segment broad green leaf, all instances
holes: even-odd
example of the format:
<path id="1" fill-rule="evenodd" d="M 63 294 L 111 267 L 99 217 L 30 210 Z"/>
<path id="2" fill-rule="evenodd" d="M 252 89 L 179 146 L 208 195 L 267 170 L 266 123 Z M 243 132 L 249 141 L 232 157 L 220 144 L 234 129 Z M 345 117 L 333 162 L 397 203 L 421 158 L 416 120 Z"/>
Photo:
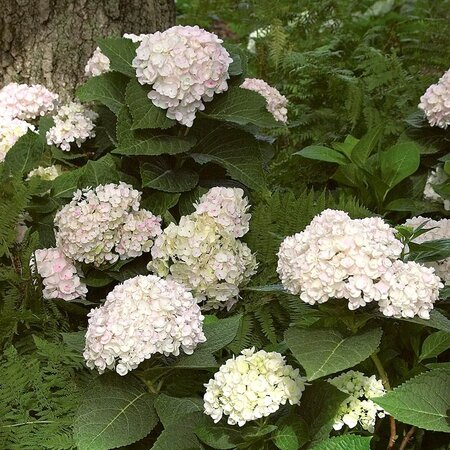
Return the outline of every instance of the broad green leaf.
<path id="1" fill-rule="evenodd" d="M 343 337 L 340 333 L 335 330 L 329 329 L 312 329 L 290 328 L 285 332 L 285 339 L 294 356 L 304 368 L 306 372 L 308 380 L 313 380 L 354 366 L 367 358 L 376 351 L 380 343 L 382 332 L 379 328 L 370 330 L 359 334 L 348 337 Z"/>
<path id="2" fill-rule="evenodd" d="M 409 176 L 416 172 L 420 163 L 420 149 L 418 145 L 413 142 L 402 142 L 391 147 L 379 155 L 382 180 L 390 189 Z"/>
<path id="3" fill-rule="evenodd" d="M 376 403 L 382 407 L 399 421 L 428 430 L 446 432 L 450 432 L 450 370 L 446 369 L 436 369 L 421 374 L 396 388 L 392 391 L 386 393 L 385 396 L 371 399 Z"/>
<path id="4" fill-rule="evenodd" d="M 215 449 L 235 449 L 238 444 L 242 442 L 242 433 L 235 427 L 219 424 L 215 424 L 211 422 L 209 425 L 201 425 L 196 429 L 195 433 L 200 440 L 209 446 Z"/>
<path id="5" fill-rule="evenodd" d="M 299 155 L 306 158 L 322 161 L 334 163 L 341 165 L 345 165 L 351 162 L 341 153 L 334 149 L 322 146 L 317 145 L 313 145 L 305 148 L 299 151 L 294 153 L 294 155 Z"/>
<path id="6" fill-rule="evenodd" d="M 274 443 L 279 450 L 297 450 L 309 441 L 309 435 L 308 426 L 304 420 L 296 415 L 292 414 L 291 415 L 282 417 L 277 423 L 278 428 L 277 429 L 274 436 Z"/>
<path id="7" fill-rule="evenodd" d="M 132 119 L 129 110 L 126 106 L 123 106 L 117 115 L 116 134 L 118 145 L 119 147 L 128 145 L 135 140 L 134 134 L 131 128 L 132 126 Z"/>
<path id="8" fill-rule="evenodd" d="M 366 437 L 354 435 L 347 435 L 341 436 L 333 437 L 322 442 L 312 448 L 311 450 L 370 450 L 370 442 L 373 437 Z"/>
<path id="9" fill-rule="evenodd" d="M 239 46 L 233 44 L 227 43 L 222 44 L 229 53 L 231 58 L 232 58 L 233 62 L 229 65 L 228 72 L 230 76 L 234 76 L 242 74 L 245 71 L 247 63 L 247 59 L 245 54 Z"/>
<path id="10" fill-rule="evenodd" d="M 256 92 L 241 88 L 238 86 L 232 86 L 226 93 L 216 96 L 212 102 L 207 105 L 203 114 L 209 118 L 229 122 L 236 123 L 242 125 L 252 124 L 264 128 L 269 128 L 282 126 L 282 123 L 276 121 L 271 113 L 267 111 L 266 102 L 265 98 Z"/>
<path id="11" fill-rule="evenodd" d="M 76 93 L 79 99 L 83 102 L 94 102 L 96 101 L 108 107 L 108 108 L 117 115 L 125 103 L 125 90 L 128 78 L 123 75 L 116 72 L 110 72 L 91 78 L 83 85 L 78 88 Z"/>
<path id="12" fill-rule="evenodd" d="M 97 378 L 90 389 L 86 391 L 76 415 L 74 425 L 74 438 L 79 450 L 105 450 L 131 444 L 146 436 L 157 425 L 158 419 L 153 404 L 153 399 L 142 384 L 132 376 L 121 377 L 116 374 L 108 374 Z"/>
<path id="13" fill-rule="evenodd" d="M 422 361 L 422 360 L 435 357 L 439 355 L 450 348 L 450 333 L 443 331 L 437 331 L 426 338 L 423 344 L 419 360 Z"/>
<path id="14" fill-rule="evenodd" d="M 442 239 L 436 240 L 426 241 L 420 244 L 415 243 L 413 242 L 409 243 L 409 247 L 408 260 L 411 260 L 419 262 L 428 262 L 446 259 L 450 257 L 450 239 Z"/>
<path id="15" fill-rule="evenodd" d="M 95 187 L 101 184 L 114 183 L 118 183 L 120 181 L 120 176 L 116 168 L 116 164 L 113 157 L 108 154 L 95 161 L 89 160 L 83 168 L 83 172 L 79 182 L 80 187 L 85 187 L 90 186 Z"/>
<path id="16" fill-rule="evenodd" d="M 192 148 L 195 144 L 195 140 L 192 136 L 182 137 L 167 135 L 155 135 L 144 139 L 133 139 L 121 144 L 119 139 L 119 147 L 112 151 L 112 153 L 117 154 L 131 156 L 156 156 L 164 154 L 177 154 L 186 152 Z"/>
<path id="17" fill-rule="evenodd" d="M 371 154 L 379 140 L 381 136 L 383 127 L 380 124 L 372 129 L 365 135 L 361 139 L 355 146 L 352 151 L 351 158 L 356 165 L 361 166 L 365 163 Z"/>
<path id="18" fill-rule="evenodd" d="M 414 214 L 418 214 L 426 212 L 440 211 L 442 208 L 439 204 L 416 199 L 404 198 L 398 198 L 388 203 L 385 208 L 389 211 L 401 211 L 414 212 Z"/>
<path id="19" fill-rule="evenodd" d="M 72 198 L 74 191 L 78 190 L 79 181 L 83 174 L 84 168 L 73 170 L 64 172 L 51 182 L 52 184 L 52 193 L 53 197 L 58 198 Z"/>
<path id="20" fill-rule="evenodd" d="M 195 171 L 188 169 L 174 169 L 164 162 L 157 162 L 153 163 L 145 163 L 141 168 L 142 186 L 170 193 L 175 193 L 188 191 L 194 188 L 198 182 L 198 175 Z"/>
<path id="21" fill-rule="evenodd" d="M 21 136 L 6 154 L 4 162 L 6 168 L 14 175 L 19 174 L 26 175 L 29 171 L 38 166 L 44 152 L 46 145 L 44 138 L 37 134 L 29 130 L 25 135 Z"/>
<path id="22" fill-rule="evenodd" d="M 166 129 L 172 127 L 176 122 L 166 116 L 166 110 L 165 110 L 154 105 L 147 95 L 149 91 L 149 88 L 142 86 L 136 79 L 132 79 L 128 84 L 126 90 L 126 101 L 133 119 L 132 129 L 142 129 L 153 128 Z"/>
<path id="23" fill-rule="evenodd" d="M 206 193 L 208 189 L 200 186 L 196 186 L 192 191 L 182 193 L 178 205 L 180 215 L 188 215 L 194 212 L 195 209 L 194 204 L 202 195 Z"/>
<path id="24" fill-rule="evenodd" d="M 432 363 L 426 364 L 426 367 L 430 369 L 443 369 L 450 370 L 450 362 L 445 362 L 441 363 Z"/>
<path id="25" fill-rule="evenodd" d="M 157 398 L 154 403 L 159 418 L 165 428 L 172 424 L 176 424 L 183 420 L 184 416 L 194 412 L 199 412 L 203 411 L 203 402 L 201 398 L 182 398 L 172 397 L 162 393 Z"/>
<path id="26" fill-rule="evenodd" d="M 450 320 L 442 313 L 439 310 L 435 309 L 430 312 L 430 319 L 422 319 L 418 317 L 411 318 L 411 319 L 401 318 L 397 319 L 400 320 L 415 323 L 426 326 L 432 328 L 450 333 Z"/>
<path id="27" fill-rule="evenodd" d="M 180 197 L 180 193 L 170 193 L 159 191 L 153 191 L 149 193 L 146 193 L 141 202 L 141 209 L 146 209 L 150 211 L 156 215 L 162 215 L 177 204 Z"/>
<path id="28" fill-rule="evenodd" d="M 287 292 L 283 285 L 281 284 L 273 284 L 275 285 L 255 286 L 247 286 L 241 289 L 244 291 L 265 292 L 281 293 L 285 293 Z"/>
<path id="29" fill-rule="evenodd" d="M 121 37 L 110 37 L 108 38 L 102 38 L 98 40 L 98 44 L 103 54 L 109 58 L 110 62 L 110 69 L 121 73 L 130 77 L 136 77 L 135 69 L 132 66 L 132 61 L 136 55 L 136 51 L 137 45 L 129 39 Z"/>

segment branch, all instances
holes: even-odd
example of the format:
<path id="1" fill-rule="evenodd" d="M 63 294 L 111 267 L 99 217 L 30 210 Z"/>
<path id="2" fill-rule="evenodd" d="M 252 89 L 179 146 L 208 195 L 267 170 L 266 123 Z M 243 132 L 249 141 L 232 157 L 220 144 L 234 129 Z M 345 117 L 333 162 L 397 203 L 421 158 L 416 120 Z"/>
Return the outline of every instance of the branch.
<path id="1" fill-rule="evenodd" d="M 407 446 L 410 442 L 416 430 L 416 428 L 417 427 L 413 426 L 404 437 L 399 448 L 399 450 L 405 450 Z"/>

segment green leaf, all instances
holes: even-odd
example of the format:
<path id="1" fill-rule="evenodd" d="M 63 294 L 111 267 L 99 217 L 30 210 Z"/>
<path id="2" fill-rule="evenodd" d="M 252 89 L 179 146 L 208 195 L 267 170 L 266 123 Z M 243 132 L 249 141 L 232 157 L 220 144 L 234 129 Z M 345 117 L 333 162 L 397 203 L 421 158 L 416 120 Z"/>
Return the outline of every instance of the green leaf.
<path id="1" fill-rule="evenodd" d="M 145 163 L 141 168 L 142 186 L 151 188 L 170 193 L 176 193 L 188 191 L 194 188 L 198 182 L 198 175 L 195 171 L 188 169 L 172 169 L 169 164 L 168 164 L 163 161 L 159 161 L 154 163 Z"/>
<path id="2" fill-rule="evenodd" d="M 165 428 L 172 424 L 176 424 L 183 420 L 184 416 L 197 411 L 202 412 L 203 410 L 203 401 L 199 398 L 182 398 L 172 397 L 162 393 L 156 398 L 154 405 L 158 415 L 162 423 Z"/>
<path id="3" fill-rule="evenodd" d="M 136 77 L 135 69 L 132 66 L 132 61 L 136 55 L 136 44 L 129 39 L 120 37 L 110 37 L 108 38 L 102 38 L 98 40 L 98 44 L 103 54 L 109 58 L 110 62 L 110 69 L 121 73 L 130 77 Z"/>
<path id="4" fill-rule="evenodd" d="M 226 49 L 230 55 L 233 60 L 233 62 L 229 65 L 228 72 L 230 76 L 234 76 L 242 74 L 246 68 L 247 61 L 245 53 L 242 50 L 238 45 L 227 43 L 222 44 Z"/>
<path id="5" fill-rule="evenodd" d="M 299 155 L 311 159 L 339 164 L 340 165 L 345 165 L 351 162 L 341 153 L 336 150 L 326 147 L 317 145 L 313 145 L 305 148 L 299 151 L 294 153 L 294 155 Z"/>
<path id="6" fill-rule="evenodd" d="M 278 428 L 277 429 L 274 436 L 274 445 L 281 450 L 297 450 L 305 445 L 309 440 L 308 426 L 304 420 L 293 414 L 282 417 L 277 423 Z"/>
<path id="7" fill-rule="evenodd" d="M 308 380 L 313 380 L 354 366 L 369 357 L 379 346 L 382 333 L 381 328 L 374 329 L 346 338 L 335 330 L 329 329 L 311 329 L 291 328 L 286 331 L 285 338 L 287 344 L 294 356 L 304 368 L 306 372 Z"/>
<path id="8" fill-rule="evenodd" d="M 443 331 L 437 331 L 426 338 L 423 344 L 419 360 L 422 361 L 422 360 L 435 357 L 439 355 L 450 348 L 450 333 Z"/>
<path id="9" fill-rule="evenodd" d="M 439 310 L 435 309 L 430 312 L 430 319 L 423 319 L 416 317 L 409 319 L 403 318 L 399 318 L 399 320 L 415 323 L 426 326 L 432 328 L 450 333 L 450 320 L 442 313 Z"/>
<path id="10" fill-rule="evenodd" d="M 94 102 L 96 101 L 108 107 L 108 108 L 117 115 L 125 103 L 125 90 L 128 78 L 123 75 L 116 72 L 110 72 L 91 78 L 83 85 L 78 88 L 76 92 L 79 99 L 83 102 Z"/>
<path id="11" fill-rule="evenodd" d="M 390 189 L 398 184 L 406 178 L 416 172 L 420 163 L 420 149 L 418 145 L 413 142 L 402 142 L 391 147 L 386 151 L 380 153 L 380 165 L 382 180 Z"/>
<path id="12" fill-rule="evenodd" d="M 116 168 L 116 164 L 113 157 L 108 154 L 95 161 L 89 160 L 83 168 L 83 172 L 79 181 L 79 187 L 85 187 L 90 186 L 94 187 L 101 184 L 114 183 L 118 183 L 120 180 L 120 176 Z"/>
<path id="13" fill-rule="evenodd" d="M 153 191 L 146 194 L 141 201 L 141 208 L 151 211 L 154 215 L 162 215 L 177 204 L 180 197 L 180 193 L 170 193 L 158 191 Z"/>
<path id="14" fill-rule="evenodd" d="M 13 146 L 6 154 L 4 162 L 6 168 L 13 174 L 19 174 L 26 175 L 27 173 L 38 165 L 43 155 L 46 145 L 44 138 L 37 134 L 29 130 L 26 134 L 20 137 Z"/>
<path id="15" fill-rule="evenodd" d="M 428 262 L 446 259 L 450 257 L 450 239 L 442 239 L 438 240 L 427 241 L 420 244 L 412 242 L 408 244 L 410 252 L 408 254 L 408 260 L 411 260 L 419 262 Z"/>
<path id="16" fill-rule="evenodd" d="M 428 430 L 446 432 L 450 432 L 450 370 L 442 369 L 436 369 L 421 374 L 396 388 L 392 391 L 386 393 L 385 396 L 371 399 L 376 403 L 401 422 L 419 427 Z"/>
<path id="17" fill-rule="evenodd" d="M 116 374 L 108 374 L 97 378 L 90 389 L 85 392 L 80 406 L 75 417 L 74 428 L 74 438 L 79 450 L 104 450 L 128 445 L 146 436 L 157 425 L 158 419 L 153 404 L 153 399 L 142 384 L 132 376 L 121 377 Z"/>
<path id="18" fill-rule="evenodd" d="M 165 110 L 154 105 L 148 97 L 149 88 L 141 85 L 136 79 L 132 79 L 127 86 L 125 95 L 127 104 L 133 118 L 132 129 L 142 129 L 153 128 L 166 129 L 172 127 L 176 122 L 166 116 L 166 110 Z"/>
<path id="19" fill-rule="evenodd" d="M 379 140 L 381 136 L 383 128 L 380 124 L 372 129 L 365 135 L 359 141 L 352 150 L 351 159 L 356 165 L 361 166 L 366 162 Z"/>
<path id="20" fill-rule="evenodd" d="M 73 194 L 78 188 L 79 181 L 83 174 L 84 168 L 83 166 L 82 168 L 70 171 L 64 172 L 51 182 L 52 184 L 52 193 L 53 197 L 58 198 L 72 198 Z"/>
<path id="21" fill-rule="evenodd" d="M 120 110 L 117 116 L 116 133 L 117 141 L 119 146 L 127 145 L 135 140 L 134 134 L 131 128 L 132 126 L 132 119 L 129 110 L 125 105 Z"/>
<path id="22" fill-rule="evenodd" d="M 373 437 L 366 437 L 354 435 L 346 435 L 344 436 L 339 436 L 328 439 L 320 443 L 312 448 L 311 450 L 370 450 L 370 442 Z"/>
<path id="23" fill-rule="evenodd" d="M 207 425 L 201 425 L 196 429 L 195 433 L 200 440 L 209 446 L 215 449 L 235 449 L 238 444 L 242 442 L 242 436 L 239 430 L 230 426 L 219 424 L 216 425 L 212 423 Z"/>
<path id="24" fill-rule="evenodd" d="M 418 214 L 426 212 L 432 212 L 439 211 L 443 208 L 439 204 L 416 199 L 406 198 L 398 198 L 388 203 L 388 204 L 385 208 L 389 211 L 401 211 L 414 212 L 414 214 Z"/>
<path id="25" fill-rule="evenodd" d="M 158 134 L 144 139 L 131 139 L 123 144 L 121 144 L 119 139 L 119 147 L 112 151 L 112 153 L 117 154 L 131 156 L 156 156 L 164 154 L 172 154 L 170 155 L 186 152 L 192 148 L 195 144 L 195 140 L 192 136 L 184 137 L 180 137 L 168 135 L 162 135 Z"/>

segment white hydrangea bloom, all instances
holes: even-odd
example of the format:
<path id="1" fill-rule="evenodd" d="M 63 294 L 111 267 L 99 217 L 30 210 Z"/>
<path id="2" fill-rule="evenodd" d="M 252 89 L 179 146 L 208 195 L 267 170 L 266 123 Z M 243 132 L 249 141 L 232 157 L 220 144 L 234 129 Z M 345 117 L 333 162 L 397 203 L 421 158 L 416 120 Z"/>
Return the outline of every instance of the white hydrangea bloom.
<path id="1" fill-rule="evenodd" d="M 263 350 L 257 352 L 253 349 L 244 349 L 240 355 L 227 360 L 219 369 L 211 380 L 205 385 L 206 389 L 204 397 L 204 412 L 213 418 L 215 423 L 219 422 L 224 415 L 228 416 L 228 424 L 243 426 L 246 422 L 268 416 L 278 410 L 280 406 L 288 402 L 292 405 L 299 403 L 305 387 L 305 379 L 299 375 L 299 370 L 285 363 L 284 357 L 280 353 L 274 352 L 267 352 Z"/>
<path id="2" fill-rule="evenodd" d="M 76 191 L 71 202 L 63 207 L 55 216 L 56 240 L 57 244 L 70 259 L 99 266 L 105 263 L 114 263 L 120 258 L 125 259 L 131 256 L 138 256 L 151 247 L 153 238 L 161 232 L 160 223 L 160 218 L 153 216 L 149 211 L 142 211 L 138 213 L 141 194 L 130 185 L 122 182 L 118 184 L 99 185 L 94 189 L 86 189 Z"/>
<path id="3" fill-rule="evenodd" d="M 271 32 L 271 28 L 270 26 L 268 27 L 260 28 L 250 33 L 248 38 L 247 49 L 250 53 L 255 54 L 256 52 L 256 41 L 265 37 Z"/>
<path id="4" fill-rule="evenodd" d="M 377 296 L 378 304 L 382 313 L 387 317 L 406 318 L 412 318 L 416 315 L 423 319 L 429 319 L 431 311 L 435 302 L 439 297 L 439 289 L 444 287 L 439 277 L 434 274 L 435 270 L 431 267 L 426 267 L 415 262 L 403 262 L 399 260 L 394 262 L 390 269 L 383 274 L 379 282 L 373 286 L 373 295 Z"/>
<path id="5" fill-rule="evenodd" d="M 53 165 L 48 167 L 44 167 L 40 166 L 35 169 L 32 170 L 28 173 L 27 180 L 35 176 L 37 176 L 46 181 L 51 181 L 58 177 L 62 172 L 61 167 L 62 166 L 57 165 Z"/>
<path id="6" fill-rule="evenodd" d="M 316 216 L 303 232 L 287 237 L 283 242 L 278 253 L 279 260 L 277 270 L 283 285 L 291 294 L 300 294 L 300 298 L 308 304 L 323 303 L 332 298 L 345 298 L 349 301 L 348 307 L 352 310 L 365 305 L 369 302 L 378 299 L 368 295 L 373 284 L 382 275 L 389 270 L 395 260 L 400 256 L 404 244 L 395 238 L 396 231 L 380 218 L 369 218 L 352 220 L 345 212 L 328 209 Z"/>
<path id="7" fill-rule="evenodd" d="M 439 80 L 437 84 L 431 85 L 420 99 L 420 104 L 417 106 L 424 111 L 430 125 L 446 129 L 450 122 L 450 70 L 449 68 Z"/>
<path id="8" fill-rule="evenodd" d="M 414 239 L 413 242 L 417 243 L 421 243 L 432 240 L 450 239 L 450 219 L 433 220 L 425 217 L 417 216 L 419 217 L 414 217 L 407 220 L 404 225 L 416 228 L 425 223 L 424 229 L 430 228 L 430 230 Z M 443 260 L 423 263 L 425 266 L 434 267 L 436 273 L 446 284 L 450 284 L 450 257 Z"/>
<path id="9" fill-rule="evenodd" d="M 46 133 L 46 137 L 48 145 L 54 145 L 65 151 L 70 151 L 70 144 L 75 142 L 78 147 L 89 138 L 95 137 L 95 124 L 98 114 L 79 103 L 72 102 L 59 108 L 57 113 L 54 117 L 54 121 L 55 125 Z"/>
<path id="10" fill-rule="evenodd" d="M 246 78 L 240 87 L 246 89 L 257 92 L 265 98 L 267 103 L 267 110 L 274 116 L 275 120 L 285 123 L 287 122 L 287 106 L 288 102 L 287 98 L 280 93 L 277 89 L 271 86 L 263 80 L 254 78 Z"/>
<path id="11" fill-rule="evenodd" d="M 335 419 L 333 427 L 336 430 L 341 430 L 344 425 L 347 425 L 350 429 L 356 427 L 358 422 L 363 429 L 373 433 L 376 420 L 385 416 L 384 410 L 370 399 L 383 396 L 385 392 L 382 382 L 373 375 L 369 377 L 358 371 L 351 370 L 327 381 L 335 386 L 344 393 L 349 394 L 349 398 L 342 404 Z"/>
<path id="12" fill-rule="evenodd" d="M 434 190 L 433 185 L 437 185 L 445 183 L 449 178 L 447 174 L 441 165 L 432 170 L 426 182 L 424 190 L 424 198 L 431 201 L 441 203 L 444 205 L 444 210 L 450 210 L 450 200 L 442 197 Z"/>
<path id="13" fill-rule="evenodd" d="M 84 355 L 87 366 L 102 373 L 107 369 L 114 369 L 118 374 L 123 375 L 136 368 L 143 361 L 158 353 L 166 355 L 179 355 L 181 350 L 191 355 L 198 344 L 206 340 L 202 330 L 203 317 L 195 299 L 185 287 L 173 280 L 165 280 L 152 275 L 145 276 L 139 275 L 118 285 L 107 295 L 106 301 L 101 307 L 90 310 Z"/>
<path id="14" fill-rule="evenodd" d="M 46 299 L 53 299 L 58 298 L 69 301 L 79 298 L 84 298 L 87 293 L 87 288 L 80 278 L 81 274 L 69 259 L 57 248 L 50 248 L 46 249 L 39 249 L 35 251 L 35 257 L 32 263 L 35 263 L 37 271 L 42 278 L 43 286 L 43 297 Z"/>
<path id="15" fill-rule="evenodd" d="M 144 39 L 143 38 L 147 36 L 147 34 L 140 34 L 138 35 L 130 33 L 126 33 L 122 36 L 125 38 L 129 39 L 133 42 L 135 43 L 140 42 Z"/>
<path id="16" fill-rule="evenodd" d="M 8 116 L 0 116 L 0 164 L 5 158 L 7 153 L 20 137 L 26 134 L 29 129 L 34 130 L 33 126 L 22 120 L 13 118 Z"/>
<path id="17" fill-rule="evenodd" d="M 42 116 L 55 110 L 57 105 L 58 95 L 49 91 L 48 89 L 41 85 L 31 85 L 14 83 L 10 83 L 0 90 L 0 116 L 5 115 L 15 118 L 25 120 L 34 119 L 37 117 Z"/>
<path id="18" fill-rule="evenodd" d="M 148 269 L 161 276 L 169 275 L 192 289 L 196 297 L 201 301 L 206 301 L 205 308 L 231 307 L 236 301 L 239 293 L 239 287 L 247 283 L 256 270 L 257 266 L 256 259 L 246 244 L 241 242 L 225 231 L 213 218 L 206 214 L 193 214 L 186 216 L 182 216 L 178 225 L 171 223 L 156 240 L 151 252 L 153 259 L 148 265 Z"/>
<path id="19" fill-rule="evenodd" d="M 232 233 L 236 238 L 241 237 L 247 233 L 249 229 L 249 222 L 252 215 L 246 212 L 249 208 L 248 199 L 244 195 L 244 191 L 239 188 L 214 187 L 202 196 L 197 203 L 194 204 L 196 214 L 206 214 L 215 219 L 226 231 Z"/>
<path id="20" fill-rule="evenodd" d="M 86 64 L 85 69 L 85 75 L 88 77 L 92 77 L 97 76 L 110 71 L 110 61 L 108 57 L 102 53 L 100 48 L 98 47 L 94 50 L 93 54 Z"/>
<path id="21" fill-rule="evenodd" d="M 143 36 L 132 64 L 135 68 L 137 77 L 140 83 L 152 85 L 152 90 L 147 95 L 154 105 L 167 110 L 167 117 L 174 119 L 184 125 L 191 127 L 195 118 L 196 112 L 205 108 L 203 102 L 211 101 L 215 93 L 221 93 L 227 90 L 228 68 L 232 60 L 225 48 L 221 45 L 222 41 L 217 36 L 202 29 L 197 26 L 175 26 L 163 32 L 158 32 Z"/>

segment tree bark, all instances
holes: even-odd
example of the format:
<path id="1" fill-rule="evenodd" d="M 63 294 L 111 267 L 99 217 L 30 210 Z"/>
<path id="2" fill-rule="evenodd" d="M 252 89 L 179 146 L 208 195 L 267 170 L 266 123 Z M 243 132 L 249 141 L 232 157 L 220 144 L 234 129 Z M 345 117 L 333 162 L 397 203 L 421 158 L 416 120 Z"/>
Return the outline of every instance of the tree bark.
<path id="1" fill-rule="evenodd" d="M 175 23 L 175 5 L 173 0 L 0 0 L 0 88 L 9 82 L 38 83 L 43 85 L 64 97 L 70 97 L 76 88 L 84 79 L 84 67 L 96 46 L 96 40 L 100 37 L 115 35 L 120 36 L 124 33 L 150 33 L 168 28 Z"/>

